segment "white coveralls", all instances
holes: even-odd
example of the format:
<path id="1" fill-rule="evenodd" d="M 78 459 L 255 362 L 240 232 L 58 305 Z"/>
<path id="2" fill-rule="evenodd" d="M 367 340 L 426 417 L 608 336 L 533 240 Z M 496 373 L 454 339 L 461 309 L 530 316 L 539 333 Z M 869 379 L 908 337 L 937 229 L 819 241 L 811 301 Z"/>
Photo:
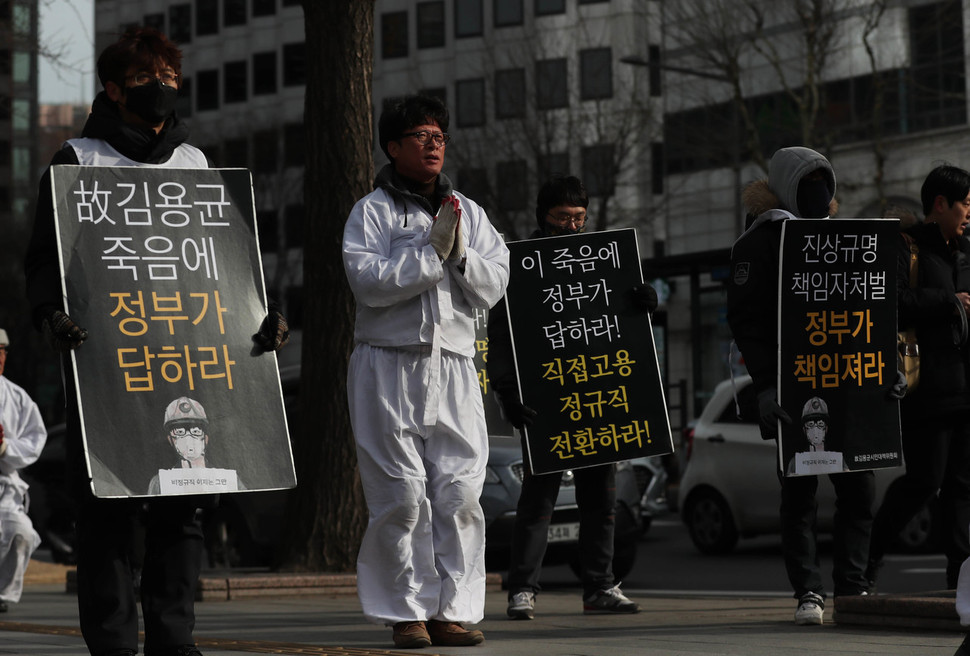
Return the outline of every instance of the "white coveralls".
<path id="1" fill-rule="evenodd" d="M 484 515 L 479 502 L 489 450 L 482 398 L 474 365 L 474 308 L 489 308 L 502 298 L 509 278 L 508 250 L 481 207 L 456 192 L 462 210 L 461 225 L 467 257 L 463 273 L 455 262 L 441 262 L 428 240 L 433 218 L 416 205 L 379 188 L 355 204 L 345 227 L 343 247 L 345 269 L 357 303 L 354 350 L 348 373 L 348 396 L 369 520 L 357 561 L 357 588 L 363 611 L 369 621 L 384 624 L 428 619 L 475 623 L 483 619 L 485 590 Z"/>
<path id="2" fill-rule="evenodd" d="M 17 472 L 37 460 L 46 442 L 47 434 L 38 407 L 21 387 L 11 382 L 4 376 L 0 376 L 0 423 L 4 430 L 5 453 L 0 459 L 0 600 L 10 603 L 19 602 L 22 593 L 24 576 L 30 557 L 41 541 L 27 514 L 28 498 L 28 486 Z"/>

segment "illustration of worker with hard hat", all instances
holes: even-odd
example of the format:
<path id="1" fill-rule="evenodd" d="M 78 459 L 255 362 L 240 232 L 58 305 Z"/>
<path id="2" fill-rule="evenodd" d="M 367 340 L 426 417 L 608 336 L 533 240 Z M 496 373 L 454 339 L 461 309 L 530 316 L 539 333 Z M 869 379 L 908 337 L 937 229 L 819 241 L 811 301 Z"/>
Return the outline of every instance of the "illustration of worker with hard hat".
<path id="1" fill-rule="evenodd" d="M 801 419 L 802 430 L 808 444 L 807 451 L 796 453 L 789 461 L 786 472 L 787 475 L 808 475 L 834 473 L 848 471 L 844 465 L 843 453 L 826 451 L 825 442 L 830 424 L 830 417 L 827 403 L 821 397 L 813 396 L 804 403 Z"/>
<path id="2" fill-rule="evenodd" d="M 203 406 L 196 400 L 183 396 L 172 401 L 165 410 L 163 427 L 166 441 L 176 455 L 174 467 L 166 469 L 160 469 L 149 484 L 148 494 L 155 495 L 224 492 L 246 489 L 240 484 L 235 470 L 211 467 L 206 458 L 206 450 L 209 443 L 209 421 Z"/>

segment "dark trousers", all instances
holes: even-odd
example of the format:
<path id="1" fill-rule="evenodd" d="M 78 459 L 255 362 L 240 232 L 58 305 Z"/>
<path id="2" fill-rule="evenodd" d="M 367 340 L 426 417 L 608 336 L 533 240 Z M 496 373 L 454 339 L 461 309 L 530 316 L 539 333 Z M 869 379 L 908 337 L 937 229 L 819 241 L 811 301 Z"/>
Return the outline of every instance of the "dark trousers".
<path id="1" fill-rule="evenodd" d="M 855 595 L 867 590 L 868 584 L 865 575 L 872 522 L 872 509 L 874 498 L 874 476 L 872 470 L 829 475 L 836 492 L 833 540 L 833 578 L 835 595 Z M 817 546 L 817 476 L 780 477 L 782 490 L 781 514 L 782 546 L 787 573 L 796 599 L 811 591 L 825 597 Z"/>
<path id="2" fill-rule="evenodd" d="M 902 416 L 902 441 L 906 469 L 904 475 L 891 487 L 877 513 L 874 526 L 870 559 L 875 563 L 880 562 L 889 546 L 902 529 L 938 491 L 943 547 L 947 559 L 946 584 L 948 589 L 955 589 L 960 567 L 970 553 L 970 434 L 970 422 L 964 417 L 939 418 L 908 412 L 904 409 Z"/>
<path id="3" fill-rule="evenodd" d="M 80 628 L 89 651 L 94 656 L 115 650 L 138 648 L 138 616 L 134 572 L 141 563 L 141 603 L 144 622 L 146 656 L 180 645 L 193 644 L 194 606 L 204 547 L 203 535 L 197 509 L 212 496 L 188 496 L 146 499 L 98 499 L 91 491 L 85 468 L 77 404 L 70 402 L 68 411 L 66 444 L 68 482 L 77 502 L 77 579 Z M 141 554 L 141 521 L 144 525 L 144 555 Z"/>
<path id="4" fill-rule="evenodd" d="M 79 617 L 82 634 L 91 653 L 96 654 L 119 648 L 138 649 L 138 615 L 134 576 L 138 546 L 134 541 L 141 519 L 142 501 L 132 499 L 96 499 L 92 496 L 83 501 L 77 522 L 77 574 Z M 202 528 L 197 518 L 196 504 L 189 498 L 154 499 L 144 504 L 145 540 L 140 589 L 145 631 L 145 653 L 150 656 L 154 651 L 193 643 L 194 605 L 203 552 Z"/>
<path id="5" fill-rule="evenodd" d="M 612 567 L 616 496 L 615 465 L 610 464 L 574 470 L 577 503 L 580 515 L 579 551 L 581 560 L 584 594 L 588 595 L 595 591 L 612 587 L 613 583 Z M 509 595 L 524 591 L 538 592 L 541 566 L 547 545 L 548 529 L 559 491 L 562 472 L 548 474 L 534 475 L 526 471 L 518 503 L 512 538 L 510 570 L 508 580 Z"/>

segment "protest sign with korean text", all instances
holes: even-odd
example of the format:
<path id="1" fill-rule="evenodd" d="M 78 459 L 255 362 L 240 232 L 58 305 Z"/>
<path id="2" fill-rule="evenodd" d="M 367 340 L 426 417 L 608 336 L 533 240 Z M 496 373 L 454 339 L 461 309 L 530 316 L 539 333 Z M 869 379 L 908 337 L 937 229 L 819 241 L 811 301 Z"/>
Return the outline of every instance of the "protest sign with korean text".
<path id="1" fill-rule="evenodd" d="M 899 225 L 896 219 L 786 220 L 782 232 L 779 290 L 779 402 L 793 421 L 789 424 L 780 423 L 779 468 L 787 477 L 895 467 L 902 464 L 898 403 L 887 395 L 896 378 L 896 257 Z"/>
<path id="2" fill-rule="evenodd" d="M 635 305 L 630 290 L 642 280 L 635 230 L 619 230 L 509 242 L 511 274 L 506 299 L 521 401 L 538 413 L 533 424 L 525 430 L 532 472 L 547 473 L 672 452 L 673 447 L 649 314 Z"/>
<path id="3" fill-rule="evenodd" d="M 275 354 L 255 349 L 252 338 L 266 314 L 267 304 L 257 241 L 251 177 L 245 169 L 184 169 L 153 167 L 104 167 L 54 166 L 51 173 L 65 310 L 90 337 L 71 354 L 91 485 L 96 496 L 119 497 L 290 488 L 296 483 Z"/>
<path id="4" fill-rule="evenodd" d="M 488 342 L 487 323 L 489 319 L 489 309 L 474 308 L 475 332 L 475 351 L 474 362 L 479 383 L 482 394 L 487 428 L 490 435 L 505 436 L 515 436 L 515 430 L 509 421 L 504 417 L 497 394 L 492 387 L 487 368 L 488 356 Z"/>

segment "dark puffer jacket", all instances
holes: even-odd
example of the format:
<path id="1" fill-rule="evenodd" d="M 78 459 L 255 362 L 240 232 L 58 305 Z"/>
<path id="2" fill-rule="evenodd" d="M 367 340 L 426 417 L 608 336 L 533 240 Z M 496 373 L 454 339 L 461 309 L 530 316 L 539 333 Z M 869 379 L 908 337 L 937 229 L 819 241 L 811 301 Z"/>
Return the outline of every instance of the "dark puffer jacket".
<path id="1" fill-rule="evenodd" d="M 906 230 L 919 247 L 916 288 L 910 288 L 910 249 L 905 239 L 900 237 L 897 266 L 898 320 L 900 330 L 915 327 L 920 350 L 920 382 L 918 388 L 903 400 L 903 412 L 933 413 L 941 417 L 970 409 L 970 353 L 967 342 L 967 319 L 956 296 L 956 292 L 970 292 L 970 241 L 963 237 L 957 237 L 948 245 L 936 223 L 918 223 Z"/>

